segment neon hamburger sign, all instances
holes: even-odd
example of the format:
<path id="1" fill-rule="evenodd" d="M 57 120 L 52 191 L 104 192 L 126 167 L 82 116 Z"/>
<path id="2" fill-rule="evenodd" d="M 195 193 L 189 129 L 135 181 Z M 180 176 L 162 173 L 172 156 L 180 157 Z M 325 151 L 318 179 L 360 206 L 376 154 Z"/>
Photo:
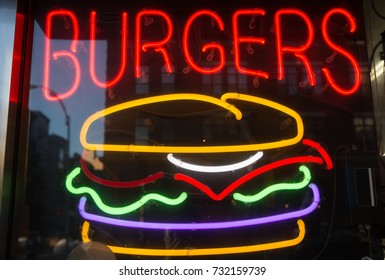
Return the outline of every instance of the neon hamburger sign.
<path id="1" fill-rule="evenodd" d="M 147 96 L 130 96 L 128 101 L 118 102 L 88 116 L 79 133 L 80 142 L 86 151 L 102 152 L 119 158 L 119 168 L 135 174 L 135 178 L 126 180 L 102 176 L 83 159 L 67 176 L 65 188 L 79 199 L 78 212 L 85 221 L 82 228 L 83 242 L 92 239 L 91 226 L 104 226 L 135 236 L 136 232 L 156 232 L 199 233 L 201 237 L 211 232 L 232 234 L 240 229 L 257 235 L 251 242 L 243 243 L 219 242 L 171 248 L 115 242 L 107 243 L 113 252 L 121 254 L 156 256 L 194 256 L 248 253 L 294 246 L 302 242 L 306 235 L 306 220 L 319 206 L 321 196 L 314 170 L 321 169 L 329 172 L 333 167 L 332 160 L 322 145 L 306 137 L 304 123 L 299 113 L 291 107 L 268 98 L 259 97 L 258 93 L 231 92 L 218 95 L 176 90 L 181 93 L 151 93 Z M 173 14 L 161 9 L 150 9 L 119 12 L 118 36 L 114 39 L 118 61 L 109 72 L 108 79 L 102 80 L 98 66 L 98 17 L 100 12 L 93 9 L 87 12 L 86 32 L 80 32 L 82 19 L 70 9 L 53 10 L 47 13 L 45 25 L 46 38 L 44 49 L 43 94 L 48 101 L 73 98 L 86 75 L 94 87 L 109 90 L 124 87 L 125 78 L 131 74 L 136 82 L 141 76 L 151 57 L 157 57 L 156 62 L 169 74 L 212 76 L 232 67 L 239 74 L 266 82 L 289 79 L 285 69 L 289 57 L 296 62 L 310 87 L 318 86 L 320 78 L 337 94 L 347 97 L 357 93 L 361 85 L 361 74 L 357 60 L 349 49 L 341 46 L 333 35 L 332 26 L 337 20 L 348 34 L 354 34 L 357 28 L 355 19 L 349 11 L 341 8 L 333 8 L 322 14 L 319 28 L 321 40 L 315 43 L 316 24 L 313 18 L 302 9 L 279 9 L 271 13 L 261 8 L 235 9 L 227 19 L 219 10 L 203 9 L 189 12 L 177 32 L 178 23 Z M 117 118 L 124 127 L 124 118 L 130 115 L 136 116 L 157 110 L 162 106 L 170 110 L 166 118 L 187 120 L 187 128 L 191 122 L 180 113 L 174 113 L 174 108 L 188 108 L 189 114 L 215 125 L 218 118 L 230 120 L 248 130 L 270 120 L 264 120 L 262 110 L 269 110 L 285 116 L 292 129 L 291 135 L 266 135 L 261 139 L 250 137 L 230 140 L 224 136 L 215 143 L 199 142 L 181 137 L 182 141 L 158 141 L 138 143 L 131 137 L 128 141 L 104 142 L 92 141 L 92 128 L 95 123 Z M 309 53 L 319 43 L 342 62 L 351 75 L 349 81 L 343 81 L 327 63 L 317 71 Z M 72 78 L 63 91 L 51 95 L 51 73 L 56 64 L 64 61 L 61 65 L 68 68 Z M 227 214 L 215 213 L 198 218 L 180 213 L 183 205 L 199 205 L 199 201 Z M 296 234 L 258 240 L 262 228 L 288 223 Z M 65 19 L 67 26 L 65 32 L 68 40 L 59 46 L 51 41 L 55 24 Z M 272 40 L 254 30 L 268 14 L 273 17 Z M 258 60 L 258 53 L 266 48 L 274 50 L 274 56 L 269 61 L 276 70 L 270 71 L 268 66 Z M 287 203 L 284 208 L 263 210 L 268 201 L 287 194 Z M 301 35 L 293 41 L 285 35 L 292 21 L 301 26 Z M 212 36 L 200 41 L 194 39 L 194 32 L 206 26 L 209 21 Z M 79 58 L 81 36 L 90 42 L 86 62 Z M 244 47 L 257 54 L 250 65 L 244 55 Z M 305 199 L 303 205 L 291 206 L 290 201 L 296 195 Z M 159 162 L 139 173 L 139 165 L 152 165 L 152 157 Z M 173 129 L 171 122 L 164 125 L 159 121 L 164 130 Z M 244 22 L 251 19 L 249 30 L 242 29 Z M 182 58 L 182 64 L 175 59 L 175 53 Z M 225 32 L 231 39 L 221 41 Z M 149 208 L 152 215 L 142 216 Z M 160 32 L 147 32 L 149 27 Z M 160 209 L 167 209 L 167 214 L 162 214 Z M 208 63 L 201 63 L 204 55 Z"/>
<path id="2" fill-rule="evenodd" d="M 224 221 L 164 222 L 134 220 L 122 218 L 124 215 L 137 211 L 152 201 L 171 207 L 180 205 L 189 199 L 188 191 L 180 191 L 174 198 L 158 193 L 148 193 L 142 196 L 137 200 L 125 205 L 117 207 L 106 204 L 103 200 L 102 195 L 89 186 L 74 184 L 81 173 L 95 183 L 109 187 L 127 188 L 131 189 L 146 186 L 164 177 L 164 173 L 160 171 L 138 181 L 119 184 L 113 181 L 101 179 L 91 173 L 86 164 L 76 168 L 67 177 L 66 186 L 69 192 L 81 196 L 78 208 L 81 216 L 87 221 L 83 226 L 83 236 L 85 241 L 89 240 L 88 236 L 89 222 L 112 225 L 123 228 L 147 230 L 206 231 L 259 226 L 282 221 L 297 219 L 299 233 L 296 238 L 271 242 L 263 244 L 249 244 L 241 246 L 227 246 L 212 248 L 177 249 L 137 248 L 108 245 L 114 253 L 162 256 L 192 256 L 242 253 L 293 246 L 301 242 L 305 235 L 305 222 L 300 218 L 309 214 L 317 208 L 320 198 L 318 187 L 313 182 L 309 166 L 322 166 L 329 170 L 333 167 L 332 161 L 326 151 L 317 143 L 308 139 L 303 139 L 303 125 L 301 117 L 294 111 L 286 106 L 264 99 L 250 95 L 235 93 L 226 93 L 219 99 L 204 95 L 194 94 L 180 94 L 162 95 L 129 101 L 97 112 L 89 117 L 84 123 L 80 133 L 81 142 L 85 149 L 121 153 L 143 153 L 158 154 L 182 171 L 171 175 L 176 184 L 186 184 L 196 189 L 202 194 L 210 198 L 212 202 L 221 201 L 230 196 L 238 203 L 252 205 L 260 202 L 266 197 L 277 192 L 294 191 L 308 188 L 314 198 L 305 208 L 264 216 L 259 213 L 257 217 Z M 264 143 L 255 143 L 243 145 L 203 146 L 147 146 L 88 143 L 87 136 L 93 123 L 109 115 L 125 110 L 134 110 L 150 104 L 182 101 L 192 100 L 219 106 L 224 114 L 231 112 L 239 122 L 242 118 L 242 111 L 233 104 L 234 100 L 264 106 L 288 115 L 296 122 L 296 135 L 290 138 Z M 185 155 L 190 154 L 230 154 L 240 152 L 255 152 L 259 151 L 244 161 L 227 165 L 215 166 L 199 166 L 176 158 L 173 154 Z M 297 182 L 282 182 L 270 185 L 264 188 L 260 186 L 256 187 L 257 191 L 251 194 L 245 194 L 241 192 L 242 187 L 250 182 L 258 182 L 258 178 L 270 172 L 286 168 L 288 166 L 297 166 L 302 178 Z M 193 177 L 194 174 L 207 173 L 232 173 L 249 168 L 247 172 L 228 185 L 222 187 L 222 191 L 218 193 L 214 191 L 214 187 L 201 182 Z M 263 164 L 259 162 L 263 155 L 263 151 L 272 150 L 295 145 L 304 145 L 311 154 L 284 158 Z M 91 198 L 103 214 L 91 213 L 86 210 L 87 197 Z"/>

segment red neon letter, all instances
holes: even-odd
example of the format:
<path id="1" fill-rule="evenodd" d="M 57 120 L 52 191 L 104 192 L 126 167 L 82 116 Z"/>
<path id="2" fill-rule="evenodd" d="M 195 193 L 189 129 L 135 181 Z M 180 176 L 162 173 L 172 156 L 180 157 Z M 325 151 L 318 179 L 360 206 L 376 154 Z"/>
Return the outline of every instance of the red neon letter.
<path id="1" fill-rule="evenodd" d="M 225 63 L 225 59 L 224 50 L 223 46 L 219 44 L 214 42 L 208 43 L 202 46 L 202 51 L 205 52 L 210 49 L 217 49 L 219 53 L 220 59 L 219 65 L 210 69 L 204 68 L 199 67 L 193 60 L 190 54 L 188 37 L 190 30 L 192 24 L 197 17 L 204 15 L 210 16 L 215 20 L 218 25 L 220 30 L 223 31 L 224 29 L 224 25 L 221 19 L 215 12 L 208 10 L 200 10 L 192 15 L 188 20 L 185 26 L 183 36 L 183 47 L 185 58 L 190 67 L 196 71 L 203 74 L 212 74 L 221 71 Z"/>
<path id="2" fill-rule="evenodd" d="M 77 52 L 77 46 L 79 34 L 79 27 L 77 19 L 75 15 L 71 11 L 65 10 L 56 10 L 48 13 L 46 23 L 46 33 L 45 48 L 44 59 L 43 82 L 43 88 L 42 86 L 43 93 L 46 99 L 50 101 L 56 101 L 59 99 L 64 99 L 70 97 L 77 89 L 79 85 L 81 72 L 80 64 L 76 56 L 73 54 Z M 69 17 L 71 20 L 73 28 L 73 39 L 71 45 L 71 52 L 66 50 L 57 51 L 52 53 L 52 57 L 56 60 L 61 57 L 64 57 L 72 61 L 74 67 L 75 73 L 74 81 L 72 87 L 67 91 L 63 93 L 55 93 L 50 87 L 50 69 L 51 51 L 51 47 L 52 21 L 55 16 Z"/>
<path id="3" fill-rule="evenodd" d="M 353 67 L 355 74 L 355 82 L 353 86 L 349 89 L 343 89 L 336 84 L 330 72 L 326 67 L 322 68 L 322 72 L 323 72 L 328 83 L 335 91 L 343 95 L 350 95 L 356 92 L 360 86 L 361 81 L 361 77 L 360 70 L 358 63 L 352 55 L 348 52 L 332 42 L 328 34 L 327 25 L 331 16 L 335 14 L 340 14 L 344 16 L 348 19 L 350 26 L 350 33 L 354 32 L 356 29 L 356 25 L 354 17 L 350 13 L 343 9 L 336 8 L 329 11 L 324 17 L 322 23 L 322 34 L 324 39 L 328 46 L 329 46 L 336 52 L 342 55 L 348 59 L 351 63 Z"/>
<path id="4" fill-rule="evenodd" d="M 121 48 L 121 60 L 119 72 L 117 74 L 111 81 L 102 82 L 97 78 L 96 73 L 95 65 L 96 53 L 95 47 L 96 31 L 96 12 L 92 10 L 90 17 L 90 57 L 89 61 L 90 65 L 89 69 L 91 78 L 96 85 L 102 88 L 110 87 L 114 85 L 121 80 L 124 73 L 126 67 L 127 53 L 127 13 L 122 13 L 122 17 Z"/>
<path id="5" fill-rule="evenodd" d="M 267 79 L 269 77 L 268 73 L 258 70 L 254 70 L 240 67 L 240 54 L 239 45 L 242 43 L 265 44 L 265 39 L 261 38 L 249 37 L 239 37 L 238 28 L 238 17 L 241 15 L 260 15 L 265 16 L 265 10 L 255 9 L 250 9 L 248 10 L 240 10 L 236 11 L 233 15 L 233 26 L 234 54 L 235 66 L 238 72 L 252 75 Z"/>
<path id="6" fill-rule="evenodd" d="M 314 30 L 311 21 L 307 15 L 303 12 L 299 10 L 295 9 L 284 9 L 276 11 L 275 16 L 276 41 L 278 68 L 278 79 L 282 80 L 284 76 L 283 57 L 284 52 L 292 52 L 299 59 L 304 63 L 307 72 L 310 85 L 314 86 L 316 82 L 315 81 L 314 73 L 312 69 L 311 65 L 304 53 L 311 45 L 314 37 Z M 291 46 L 282 46 L 282 38 L 280 18 L 283 15 L 296 15 L 302 18 L 306 24 L 308 31 L 308 35 L 306 43 L 300 46 L 295 47 Z"/>
<path id="7" fill-rule="evenodd" d="M 140 66 L 140 55 L 141 51 L 146 52 L 148 48 L 153 48 L 157 52 L 161 53 L 164 59 L 164 63 L 166 70 L 170 73 L 172 73 L 172 68 L 169 56 L 167 50 L 163 47 L 171 38 L 173 31 L 173 27 L 171 19 L 165 12 L 157 10 L 145 10 L 138 13 L 136 17 L 136 38 L 135 42 L 136 48 L 135 71 L 135 75 L 138 79 L 141 75 Z M 149 16 L 150 15 L 163 17 L 167 24 L 167 33 L 166 37 L 162 40 L 157 42 L 149 42 L 145 43 L 141 46 L 140 40 L 141 38 L 141 18 Z"/>

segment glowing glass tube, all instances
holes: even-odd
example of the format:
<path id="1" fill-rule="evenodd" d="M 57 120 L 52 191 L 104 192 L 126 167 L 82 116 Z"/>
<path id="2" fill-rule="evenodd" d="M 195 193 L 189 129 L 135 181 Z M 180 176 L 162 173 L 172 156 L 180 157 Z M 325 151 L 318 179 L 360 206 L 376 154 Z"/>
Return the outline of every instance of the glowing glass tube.
<path id="1" fill-rule="evenodd" d="M 208 173 L 216 173 L 232 171 L 240 169 L 248 166 L 254 163 L 258 160 L 263 156 L 263 152 L 257 152 L 256 154 L 247 159 L 243 161 L 232 164 L 227 165 L 215 166 L 209 166 L 197 165 L 185 162 L 181 160 L 174 157 L 173 154 L 168 154 L 167 157 L 168 160 L 175 165 L 181 168 L 193 171 Z"/>
<path id="2" fill-rule="evenodd" d="M 119 207 L 114 207 L 106 205 L 102 200 L 99 195 L 96 191 L 89 187 L 82 186 L 82 187 L 75 188 L 72 184 L 73 179 L 80 173 L 80 167 L 76 167 L 67 177 L 66 182 L 66 187 L 68 191 L 74 194 L 89 194 L 95 202 L 100 209 L 106 213 L 113 215 L 120 215 L 129 213 L 136 210 L 142 206 L 146 203 L 151 200 L 155 200 L 169 205 L 177 205 L 182 203 L 187 197 L 187 193 L 183 192 L 178 197 L 174 199 L 166 197 L 160 194 L 152 193 L 145 195 L 137 201 L 131 204 L 125 206 Z"/>
<path id="3" fill-rule="evenodd" d="M 308 185 L 309 181 L 310 183 L 311 177 L 310 170 L 305 166 L 301 166 L 300 165 L 299 170 L 304 173 L 304 177 L 302 181 L 297 183 L 281 183 L 272 185 L 266 188 L 254 195 L 245 195 L 238 193 L 234 193 L 233 196 L 234 199 L 246 203 L 252 203 L 258 201 L 262 199 L 271 193 L 274 192 L 282 190 L 296 190 L 301 189 Z"/>
<path id="4" fill-rule="evenodd" d="M 219 99 L 205 95 L 185 93 L 179 94 L 169 94 L 150 97 L 140 99 L 126 102 L 113 106 L 95 113 L 88 118 L 84 123 L 80 132 L 80 142 L 85 149 L 92 150 L 106 151 L 125 152 L 169 153 L 214 153 L 256 151 L 278 148 L 296 144 L 302 139 L 304 131 L 303 123 L 299 114 L 293 110 L 281 104 L 265 99 L 249 95 L 234 93 L 226 93 Z M 216 105 L 232 112 L 239 121 L 242 117 L 242 113 L 233 105 L 226 101 L 230 99 L 234 99 L 246 101 L 266 106 L 287 114 L 296 120 L 297 128 L 297 135 L 291 138 L 287 139 L 264 143 L 259 143 L 240 145 L 212 146 L 149 146 L 129 144 L 96 144 L 88 143 L 87 138 L 87 133 L 92 123 L 106 116 L 119 111 L 143 105 L 161 102 L 167 102 L 181 100 L 191 100 L 207 102 Z"/>
<path id="5" fill-rule="evenodd" d="M 307 207 L 303 209 L 286 213 L 250 219 L 222 222 L 200 223 L 162 223 L 138 221 L 132 221 L 106 217 L 86 212 L 85 207 L 87 199 L 86 197 L 81 197 L 78 207 L 81 216 L 87 220 L 124 227 L 133 228 L 164 230 L 166 229 L 171 230 L 205 230 L 231 228 L 244 227 L 276 222 L 301 217 L 307 215 L 316 209 L 320 200 L 319 190 L 315 184 L 308 184 L 313 193 L 313 202 Z"/>
<path id="6" fill-rule="evenodd" d="M 247 253 L 252 252 L 269 250 L 294 246 L 300 243 L 304 238 L 306 231 L 305 224 L 302 220 L 298 220 L 297 222 L 299 233 L 297 237 L 291 239 L 280 241 L 261 244 L 255 244 L 242 246 L 228 247 L 207 248 L 189 249 L 166 249 L 144 248 L 123 247 L 107 245 L 111 250 L 112 252 L 120 254 L 140 255 L 155 256 L 191 256 L 214 255 L 234 254 L 241 253 Z M 85 221 L 82 228 L 82 232 L 87 234 L 82 234 L 83 242 L 89 241 L 88 233 L 90 225 L 89 222 Z"/>
<path id="7" fill-rule="evenodd" d="M 162 172 L 158 172 L 147 177 L 138 180 L 132 181 L 115 181 L 102 178 L 95 175 L 90 171 L 88 167 L 86 162 L 81 157 L 80 162 L 81 168 L 86 177 L 95 182 L 101 185 L 114 188 L 130 188 L 139 187 L 153 182 L 164 177 L 164 173 Z"/>

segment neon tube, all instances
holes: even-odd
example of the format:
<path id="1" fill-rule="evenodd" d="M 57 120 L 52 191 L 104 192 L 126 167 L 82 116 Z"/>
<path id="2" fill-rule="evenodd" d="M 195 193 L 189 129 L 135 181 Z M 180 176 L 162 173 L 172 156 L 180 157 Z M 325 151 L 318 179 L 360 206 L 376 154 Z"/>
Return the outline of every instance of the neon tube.
<path id="1" fill-rule="evenodd" d="M 263 105 L 284 113 L 290 116 L 295 119 L 297 126 L 297 135 L 292 138 L 274 142 L 257 144 L 254 146 L 258 146 L 253 150 L 262 150 L 283 147 L 296 144 L 303 138 L 304 128 L 301 116 L 295 111 L 288 107 L 273 101 L 266 99 L 250 95 L 235 93 L 226 93 L 221 96 L 221 100 L 226 102 L 230 99 L 240 100 Z"/>
<path id="2" fill-rule="evenodd" d="M 295 53 L 294 56 L 301 60 L 303 63 L 305 67 L 306 71 L 308 75 L 308 79 L 309 85 L 313 86 L 316 85 L 315 74 L 312 69 L 311 63 L 308 59 L 306 55 L 298 53 Z"/>
<path id="3" fill-rule="evenodd" d="M 91 242 L 91 241 L 88 235 L 90 224 L 89 222 L 85 221 L 84 221 L 81 229 L 81 233 L 82 241 L 85 243 Z"/>
<path id="4" fill-rule="evenodd" d="M 233 93 L 226 93 L 219 99 L 205 95 L 184 93 L 180 94 L 170 94 L 151 97 L 130 101 L 113 106 L 95 113 L 88 118 L 84 123 L 80 132 L 80 141 L 84 148 L 90 150 L 125 152 L 171 153 L 212 153 L 235 152 L 255 151 L 278 148 L 295 144 L 299 142 L 303 136 L 304 131 L 302 119 L 297 112 L 281 104 L 265 99 L 243 94 Z M 87 142 L 87 133 L 90 126 L 93 122 L 108 115 L 122 110 L 153 103 L 181 100 L 193 100 L 211 103 L 230 111 L 235 115 L 237 120 L 242 119 L 242 113 L 234 106 L 226 102 L 227 99 L 235 99 L 247 101 L 267 106 L 289 115 L 295 119 L 297 124 L 297 135 L 293 138 L 272 142 L 241 145 L 215 146 L 145 146 L 129 144 L 122 145 L 106 144 L 92 144 Z"/>
<path id="5" fill-rule="evenodd" d="M 81 187 L 77 188 L 73 187 L 72 182 L 75 177 L 80 173 L 80 167 L 76 167 L 67 177 L 66 182 L 66 187 L 68 191 L 72 193 L 77 195 L 82 194 L 89 194 L 92 198 L 97 206 L 106 213 L 113 215 L 120 215 L 129 213 L 135 211 L 146 203 L 151 200 L 155 200 L 163 203 L 169 205 L 177 205 L 182 203 L 187 197 L 187 193 L 183 192 L 178 197 L 174 199 L 168 198 L 162 195 L 158 194 L 152 193 L 145 195 L 137 201 L 131 204 L 121 207 L 112 207 L 105 204 L 101 199 L 99 195 L 96 191 L 89 187 Z"/>
<path id="6" fill-rule="evenodd" d="M 183 33 L 183 48 L 185 59 L 189 66 L 197 72 L 203 74 L 213 74 L 218 72 L 222 70 L 225 64 L 225 51 L 223 46 L 217 43 L 213 42 L 203 45 L 202 50 L 203 52 L 207 52 L 210 49 L 214 50 L 215 49 L 219 52 L 219 63 L 216 67 L 210 68 L 203 68 L 197 65 L 192 59 L 189 47 L 189 35 L 191 26 L 196 19 L 202 15 L 211 17 L 217 24 L 220 30 L 223 31 L 224 29 L 224 24 L 220 17 L 214 12 L 209 10 L 200 10 L 190 16 L 185 25 Z"/>
<path id="7" fill-rule="evenodd" d="M 79 26 L 77 18 L 74 13 L 68 10 L 55 10 L 48 13 L 46 21 L 45 34 L 46 34 L 44 54 L 43 84 L 42 89 L 45 98 L 49 101 L 56 101 L 60 99 L 64 99 L 69 97 L 74 94 L 78 87 L 79 86 L 81 73 L 80 64 L 77 57 L 73 54 L 77 52 L 77 48 L 79 35 Z M 52 91 L 50 87 L 50 72 L 51 50 L 52 26 L 53 17 L 58 16 L 68 17 L 71 19 L 73 28 L 73 37 L 71 45 L 71 49 L 72 53 L 68 51 L 64 50 L 53 52 L 52 57 L 56 60 L 60 57 L 65 57 L 73 62 L 75 72 L 74 76 L 75 76 L 73 84 L 71 88 L 65 92 L 52 95 Z"/>
<path id="8" fill-rule="evenodd" d="M 209 166 L 197 165 L 185 162 L 181 160 L 174 157 L 172 153 L 167 155 L 167 159 L 173 164 L 178 167 L 189 170 L 194 171 L 208 173 L 215 173 L 232 171 L 240 169 L 248 166 L 254 163 L 258 160 L 263 156 L 263 152 L 257 152 L 256 154 L 245 160 L 240 162 L 228 165 L 216 166 Z"/>
<path id="9" fill-rule="evenodd" d="M 272 185 L 253 195 L 245 195 L 238 193 L 234 193 L 233 196 L 234 199 L 245 203 L 251 203 L 256 202 L 262 199 L 268 195 L 274 192 L 282 190 L 298 190 L 303 188 L 308 185 L 309 181 L 310 183 L 311 177 L 310 170 L 305 166 L 301 166 L 300 165 L 299 170 L 304 173 L 304 177 L 302 181 L 297 183 L 281 183 Z"/>
<path id="10" fill-rule="evenodd" d="M 283 54 L 290 52 L 295 54 L 294 55 L 304 63 L 307 73 L 309 80 L 309 84 L 313 86 L 316 84 L 315 75 L 311 67 L 311 64 L 307 58 L 303 53 L 310 47 L 313 41 L 314 37 L 314 29 L 310 19 L 306 14 L 300 10 L 296 9 L 281 9 L 276 12 L 274 19 L 275 30 L 276 36 L 276 44 L 278 68 L 278 80 L 282 80 L 284 76 Z M 292 46 L 282 46 L 281 18 L 282 15 L 294 15 L 298 16 L 303 19 L 306 25 L 308 31 L 307 35 L 307 39 L 304 45 L 294 47 Z"/>
<path id="11" fill-rule="evenodd" d="M 241 67 L 240 50 L 240 43 L 250 43 L 264 45 L 266 40 L 262 38 L 248 37 L 239 37 L 239 33 L 238 18 L 239 16 L 248 15 L 253 15 L 253 20 L 256 15 L 264 16 L 266 11 L 259 9 L 247 9 L 245 10 L 238 10 L 234 13 L 232 18 L 233 26 L 233 31 L 234 53 L 234 61 L 235 67 L 239 73 L 247 74 L 263 78 L 268 80 L 269 76 L 268 73 L 260 70 L 255 70 Z"/>
<path id="12" fill-rule="evenodd" d="M 96 37 L 96 12 L 92 10 L 90 17 L 90 41 L 89 62 L 90 64 L 89 69 L 91 78 L 96 85 L 102 88 L 112 87 L 122 79 L 126 67 L 127 61 L 127 26 L 128 18 L 127 13 L 122 13 L 121 42 L 121 53 L 120 68 L 117 74 L 111 81 L 101 82 L 97 76 L 95 71 L 96 71 L 95 61 L 96 57 L 96 49 L 95 45 Z"/>
<path id="13" fill-rule="evenodd" d="M 164 60 L 164 64 L 166 69 L 168 73 L 172 73 L 171 61 L 167 51 L 164 47 L 169 41 L 171 39 L 173 32 L 173 26 L 172 21 L 169 15 L 163 11 L 157 10 L 143 10 L 137 14 L 136 19 L 135 57 L 135 75 L 138 79 L 141 75 L 140 67 L 141 65 L 141 51 L 146 52 L 148 48 L 153 48 L 157 52 L 158 52 L 163 56 Z M 141 46 L 140 40 L 141 38 L 141 18 L 149 16 L 150 15 L 162 17 L 165 21 L 167 26 L 167 32 L 166 36 L 163 40 L 156 42 L 146 42 Z"/>
<path id="14" fill-rule="evenodd" d="M 302 142 L 305 145 L 307 145 L 317 150 L 320 154 L 324 160 L 326 165 L 326 168 L 329 170 L 333 168 L 333 163 L 329 155 L 323 147 L 318 143 L 312 140 L 308 139 L 303 139 Z"/>
<path id="15" fill-rule="evenodd" d="M 355 73 L 355 81 L 353 86 L 349 89 L 344 89 L 337 85 L 333 78 L 329 69 L 325 67 L 322 70 L 329 85 L 338 93 L 342 95 L 350 95 L 355 93 L 359 89 L 361 82 L 361 75 L 359 65 L 354 56 L 339 46 L 332 42 L 330 38 L 327 30 L 327 26 L 331 16 L 338 14 L 342 15 L 346 17 L 349 23 L 350 27 L 350 33 L 355 32 L 356 28 L 356 23 L 354 18 L 347 10 L 336 8 L 329 11 L 324 17 L 322 21 L 322 35 L 327 45 L 331 47 L 331 49 L 347 58 L 352 65 Z"/>
<path id="16" fill-rule="evenodd" d="M 141 180 L 129 181 L 115 181 L 102 178 L 97 176 L 90 171 L 86 163 L 82 157 L 80 161 L 81 168 L 86 177 L 95 182 L 101 185 L 108 186 L 106 187 L 121 188 L 129 188 L 138 187 L 151 183 L 164 177 L 164 173 L 162 172 L 158 172 L 145 178 L 139 179 Z"/>
<path id="17" fill-rule="evenodd" d="M 111 251 L 118 254 L 142 255 L 153 256 L 191 256 L 214 255 L 234 254 L 239 253 L 247 253 L 252 252 L 269 250 L 294 246 L 300 243 L 304 238 L 306 230 L 305 229 L 305 224 L 302 220 L 298 220 L 297 223 L 299 231 L 298 236 L 292 239 L 287 240 L 268 243 L 251 245 L 244 246 L 228 247 L 209 248 L 193 249 L 154 249 L 126 247 L 114 246 L 108 245 Z M 87 242 L 89 240 L 88 233 L 90 225 L 89 222 L 85 221 L 82 227 L 82 232 L 84 232 L 83 238 L 83 242 Z"/>
<path id="18" fill-rule="evenodd" d="M 87 199 L 86 197 L 81 197 L 78 206 L 80 215 L 86 220 L 123 227 L 144 229 L 165 230 L 207 230 L 231 228 L 245 227 L 270 223 L 301 217 L 307 215 L 316 209 L 320 201 L 320 197 L 318 187 L 314 184 L 308 184 L 313 193 L 313 202 L 307 207 L 303 209 L 286 213 L 269 216 L 243 220 L 239 220 L 223 222 L 201 223 L 161 223 L 151 222 L 135 221 L 123 220 L 115 218 L 106 217 L 86 212 L 85 207 Z"/>
<path id="19" fill-rule="evenodd" d="M 80 132 L 80 140 L 84 148 L 88 150 L 98 150 L 124 152 L 143 152 L 166 153 L 193 153 L 197 152 L 210 153 L 216 150 L 218 152 L 229 151 L 229 146 L 196 147 L 150 146 L 128 145 L 91 144 L 87 142 L 86 137 L 89 128 L 92 123 L 110 114 L 126 109 L 148 104 L 181 100 L 190 100 L 201 101 L 211 103 L 230 111 L 235 115 L 238 120 L 242 119 L 242 114 L 235 106 L 216 98 L 204 95 L 184 93 L 186 94 L 169 94 L 144 98 L 126 102 L 108 108 L 95 113 L 88 118 L 84 123 Z M 246 148 L 247 149 L 254 150 L 256 149 Z"/>
<path id="20" fill-rule="evenodd" d="M 211 188 L 197 180 L 191 177 L 184 174 L 178 173 L 174 175 L 174 179 L 177 180 L 183 181 L 197 188 L 214 200 L 222 200 L 229 194 L 234 191 L 234 190 L 248 181 L 260 175 L 269 171 L 283 166 L 292 164 L 297 163 L 313 162 L 314 163 L 322 164 L 323 162 L 322 158 L 318 157 L 310 156 L 301 156 L 297 157 L 294 157 L 281 160 L 262 166 L 252 171 L 241 177 L 232 183 L 221 192 L 218 194 L 214 193 Z"/>

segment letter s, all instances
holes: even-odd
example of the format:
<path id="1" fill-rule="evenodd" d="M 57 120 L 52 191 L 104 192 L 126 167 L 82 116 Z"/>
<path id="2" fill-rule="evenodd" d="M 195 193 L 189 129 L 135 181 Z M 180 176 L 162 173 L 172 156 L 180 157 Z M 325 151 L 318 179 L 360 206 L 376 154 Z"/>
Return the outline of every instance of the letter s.
<path id="1" fill-rule="evenodd" d="M 342 95 L 351 95 L 355 93 L 359 89 L 361 82 L 361 78 L 360 69 L 358 63 L 352 54 L 351 54 L 339 46 L 332 42 L 329 36 L 328 32 L 327 27 L 330 17 L 336 14 L 340 14 L 346 17 L 350 25 L 350 32 L 353 33 L 356 29 L 356 23 L 354 17 L 347 11 L 340 8 L 336 8 L 329 11 L 324 17 L 322 23 L 322 35 L 327 45 L 337 53 L 342 55 L 347 58 L 352 65 L 355 73 L 355 81 L 353 86 L 349 89 L 344 89 L 337 85 L 332 76 L 330 70 L 326 67 L 322 68 L 322 72 L 323 72 L 328 83 L 335 91 Z"/>

